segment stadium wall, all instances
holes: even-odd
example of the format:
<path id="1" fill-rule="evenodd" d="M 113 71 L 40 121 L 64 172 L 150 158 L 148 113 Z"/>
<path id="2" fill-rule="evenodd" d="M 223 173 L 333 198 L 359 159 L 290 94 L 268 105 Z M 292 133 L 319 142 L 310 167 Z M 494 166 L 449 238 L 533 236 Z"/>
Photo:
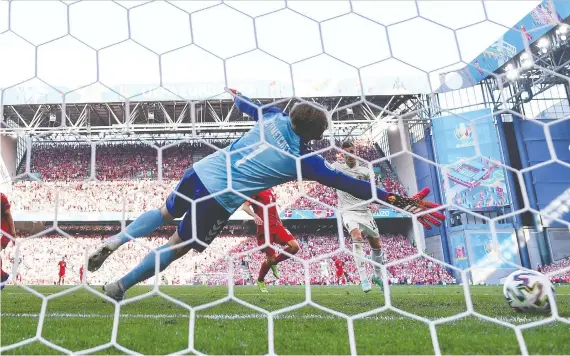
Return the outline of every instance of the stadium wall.
<path id="1" fill-rule="evenodd" d="M 416 178 L 416 186 L 429 188 L 431 192 L 426 199 L 432 201 L 439 200 L 434 197 L 435 188 L 435 184 L 437 184 L 437 177 L 432 176 L 431 165 L 424 161 L 415 159 L 413 161 Z M 421 140 L 411 144 L 411 151 L 415 154 L 424 158 L 429 159 L 428 150 L 428 145 L 425 139 L 430 137 L 425 135 Z M 426 237 L 436 236 L 440 236 L 440 228 L 434 227 L 432 230 L 424 232 Z"/>
<path id="2" fill-rule="evenodd" d="M 540 248 L 538 242 L 542 234 L 533 229 L 526 228 L 523 229 L 524 233 L 524 237 L 526 241 L 527 245 L 528 255 L 529 253 L 530 264 L 532 268 L 536 268 L 538 265 L 542 265 L 540 253 Z"/>
<path id="3" fill-rule="evenodd" d="M 444 259 L 442 244 L 441 239 L 441 235 L 431 235 L 430 237 L 425 239 L 425 250 L 426 254 L 430 256 L 443 261 Z"/>
<path id="4" fill-rule="evenodd" d="M 535 192 L 538 211 L 543 209 L 567 189 L 570 187 L 570 168 L 561 165 L 557 163 L 552 163 L 545 166 L 537 168 L 531 171 L 532 182 Z M 529 167 L 550 160 L 551 158 L 544 131 L 544 127 L 531 120 L 520 120 L 522 132 L 522 137 L 528 158 L 527 163 Z M 550 132 L 552 139 L 552 143 L 558 159 L 570 164 L 570 121 L 566 120 L 550 127 Z M 564 221 L 570 222 L 570 212 L 563 216 Z M 549 226 L 558 227 L 563 226 L 560 223 L 554 222 Z M 544 124 L 552 120 L 541 120 Z"/>
<path id="5" fill-rule="evenodd" d="M 418 191 L 415 176 L 414 160 L 412 156 L 408 154 L 404 154 L 395 157 L 391 159 L 391 163 L 397 173 L 398 177 L 404 186 L 408 191 L 408 193 L 414 193 Z M 405 143 L 402 143 L 402 139 L 400 129 L 388 132 L 388 140 L 391 154 L 395 154 L 401 152 L 404 148 L 403 144 L 407 145 L 406 149 L 410 150 L 409 142 L 410 142 L 409 130 L 404 130 L 404 137 Z"/>
<path id="6" fill-rule="evenodd" d="M 565 228 L 550 228 L 546 230 L 549 243 L 551 249 L 552 261 L 555 262 L 566 258 L 570 256 L 570 232 Z"/>
<path id="7" fill-rule="evenodd" d="M 460 269 L 464 269 L 471 267 L 470 275 L 471 281 L 475 284 L 498 284 L 505 277 L 513 271 L 514 267 L 502 261 L 520 265 L 520 258 L 514 230 L 510 224 L 496 224 L 496 237 L 499 244 L 498 248 L 494 246 L 493 237 L 488 225 L 480 224 L 470 224 L 468 225 L 457 226 L 449 229 L 449 240 L 453 264 Z M 457 271 L 453 271 L 455 277 L 458 281 L 461 280 L 461 276 Z"/>
<path id="8" fill-rule="evenodd" d="M 418 183 L 416 180 L 416 174 L 413 157 L 408 154 L 402 154 L 391 159 L 391 164 L 396 172 L 399 179 L 409 194 L 415 194 L 418 190 Z M 406 125 L 403 136 L 401 134 L 401 129 L 395 130 L 388 130 L 388 142 L 391 154 L 395 154 L 401 152 L 405 149 L 409 151 L 411 150 L 410 142 L 410 134 L 409 127 Z M 410 219 L 407 219 L 410 221 L 404 234 L 411 241 L 415 240 L 420 248 L 424 250 L 426 245 L 425 238 L 425 229 L 418 229 L 419 233 L 417 237 Z"/>

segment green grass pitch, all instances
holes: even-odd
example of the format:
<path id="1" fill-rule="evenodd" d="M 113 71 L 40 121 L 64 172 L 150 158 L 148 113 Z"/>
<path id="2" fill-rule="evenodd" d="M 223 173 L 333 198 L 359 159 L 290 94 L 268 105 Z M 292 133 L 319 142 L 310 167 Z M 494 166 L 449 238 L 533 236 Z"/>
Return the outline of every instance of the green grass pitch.
<path id="1" fill-rule="evenodd" d="M 176 352 L 188 348 L 190 321 L 188 310 L 157 295 L 121 306 L 117 338 L 119 344 L 137 352 L 147 354 L 162 354 Z M 79 290 L 49 301 L 41 336 L 50 341 L 74 352 L 111 342 L 114 310 L 113 305 L 84 290 Z M 194 342 L 196 351 L 209 354 L 264 354 L 268 352 L 268 320 L 263 314 L 231 301 L 196 312 Z M 350 354 L 347 320 L 311 306 L 305 306 L 276 316 L 274 320 L 274 346 L 276 354 Z M 356 346 L 358 354 L 434 354 L 428 325 L 390 311 L 354 320 Z M 521 354 L 513 329 L 472 317 L 468 317 L 436 327 L 442 354 Z M 433 320 L 467 311 L 462 286 L 431 287 L 423 286 L 393 286 L 391 290 L 392 305 L 400 309 Z M 19 287 L 9 286 L 1 294 L 1 345 L 5 346 L 32 337 L 37 333 L 42 300 Z M 570 286 L 556 286 L 559 312 L 569 323 L 556 322 L 525 330 L 523 334 L 530 354 L 570 354 Z M 348 315 L 354 315 L 382 307 L 385 299 L 377 288 L 365 295 L 358 286 L 338 287 L 316 287 L 311 287 L 312 299 L 315 303 Z M 520 324 L 540 320 L 543 316 L 516 313 L 507 307 L 500 286 L 470 286 L 475 311 L 513 324 Z M 235 296 L 247 302 L 270 311 L 305 302 L 305 287 L 269 287 L 270 294 L 262 294 L 254 287 L 235 287 Z M 198 306 L 221 299 L 229 294 L 226 287 L 178 286 L 163 286 L 160 291 L 191 306 Z M 3 352 L 3 354 L 56 354 L 61 353 L 38 342 Z M 63 291 L 65 287 L 46 286 L 33 288 L 47 296 Z M 137 287 L 128 293 L 128 297 L 147 292 L 150 287 Z M 120 350 L 111 347 L 96 354 L 124 354 Z"/>

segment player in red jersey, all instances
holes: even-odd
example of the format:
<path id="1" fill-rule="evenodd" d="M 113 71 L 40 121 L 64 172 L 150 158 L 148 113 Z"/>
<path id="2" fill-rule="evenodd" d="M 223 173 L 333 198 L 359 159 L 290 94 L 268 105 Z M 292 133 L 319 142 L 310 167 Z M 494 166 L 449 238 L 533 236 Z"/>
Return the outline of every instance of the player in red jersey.
<path id="1" fill-rule="evenodd" d="M 252 197 L 256 201 L 265 206 L 272 204 L 267 210 L 269 233 L 269 244 L 276 243 L 282 246 L 288 246 L 283 250 L 292 255 L 297 254 L 299 246 L 293 235 L 284 227 L 277 211 L 276 203 L 276 196 L 272 188 L 270 188 Z M 279 279 L 277 264 L 288 259 L 290 257 L 283 253 L 276 255 L 275 250 L 271 247 L 267 247 L 263 250 L 266 254 L 266 260 L 262 265 L 260 269 L 257 284 L 262 293 L 268 293 L 264 280 L 266 275 L 271 268 L 275 277 Z M 263 217 L 264 215 L 263 208 L 248 201 L 243 204 L 242 208 L 248 215 L 252 216 L 257 227 L 257 237 L 258 247 L 266 243 Z"/>
<path id="2" fill-rule="evenodd" d="M 13 237 L 15 236 L 15 227 L 13 218 L 10 209 L 10 204 L 6 195 L 0 192 L 1 208 L 1 230 L 6 233 Z M 4 288 L 9 277 L 9 274 L 3 271 L 2 267 L 2 263 L 0 259 L 0 270 L 1 274 L 0 285 L 0 290 Z M 0 242 L 0 251 L 6 248 L 11 240 L 11 239 L 1 233 Z"/>
<path id="3" fill-rule="evenodd" d="M 65 256 L 63 256 L 61 261 L 58 262 L 59 272 L 58 274 L 59 278 L 57 284 L 60 285 L 64 283 L 67 264 L 65 260 Z"/>
<path id="4" fill-rule="evenodd" d="M 344 283 L 346 284 L 346 279 L 344 269 L 344 262 L 339 258 L 338 257 L 335 261 L 336 272 L 337 284 L 339 284 L 340 286 L 341 279 L 344 279 Z"/>
<path id="5" fill-rule="evenodd" d="M 83 281 L 83 277 L 84 269 L 82 265 L 79 270 L 80 282 L 81 284 Z"/>

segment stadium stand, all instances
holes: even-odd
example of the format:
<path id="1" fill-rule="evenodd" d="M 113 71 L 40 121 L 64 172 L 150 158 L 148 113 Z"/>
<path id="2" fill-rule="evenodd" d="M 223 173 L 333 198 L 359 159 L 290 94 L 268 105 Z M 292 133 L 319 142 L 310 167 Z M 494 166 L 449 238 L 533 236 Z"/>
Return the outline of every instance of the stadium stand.
<path id="1" fill-rule="evenodd" d="M 121 143 L 104 143 L 96 144 L 96 178 L 103 181 L 137 179 L 157 179 L 158 175 L 157 152 L 157 144 L 137 142 Z M 40 174 L 41 179 L 47 181 L 62 181 L 83 180 L 90 177 L 91 145 L 87 143 L 50 142 L 34 144 L 31 159 L 31 172 Z M 184 167 L 191 167 L 195 157 L 203 157 L 209 154 L 214 150 L 209 146 L 198 142 L 185 142 L 163 150 L 162 163 L 163 179 L 178 179 L 182 176 Z M 217 141 L 212 144 L 224 148 L 230 142 L 224 141 Z M 20 165 L 20 174 L 25 166 Z"/>
<path id="2" fill-rule="evenodd" d="M 230 256 L 241 255 L 234 260 L 234 281 L 236 285 L 251 284 L 251 277 L 255 278 L 265 256 L 260 250 L 242 256 L 243 251 L 253 250 L 257 245 L 255 236 L 244 234 L 241 230 L 227 231 L 219 237 L 202 253 L 193 252 L 174 263 L 172 267 L 161 273 L 161 281 L 166 284 L 227 285 L 229 270 Z M 19 256 L 19 277 L 24 284 L 41 285 L 55 284 L 58 276 L 58 261 L 65 257 L 67 263 L 66 284 L 78 284 L 80 280 L 79 270 L 85 259 L 86 251 L 91 251 L 99 245 L 101 240 L 118 231 L 115 227 L 74 226 L 69 229 L 69 237 L 51 233 L 38 238 L 30 239 L 22 238 Z M 127 244 L 111 257 L 101 270 L 87 276 L 87 282 L 91 284 L 102 284 L 134 267 L 148 251 L 161 245 L 170 235 L 174 227 L 169 227 L 149 237 Z M 415 259 L 389 268 L 390 282 L 396 284 L 450 284 L 455 282 L 452 276 L 440 266 L 424 259 Z M 340 247 L 337 239 L 332 235 L 300 234 L 297 237 L 301 243 L 301 249 L 296 257 L 303 260 L 333 252 Z M 299 260 L 289 260 L 279 265 L 281 275 L 279 281 L 269 274 L 266 279 L 267 284 L 298 285 L 305 283 L 304 270 Z M 418 252 L 403 236 L 384 235 L 381 240 L 387 255 L 385 257 L 387 262 L 405 258 Z M 329 272 L 328 276 L 323 278 L 319 261 L 310 265 L 310 284 L 336 284 L 334 263 L 333 259 L 325 259 Z M 334 256 L 343 260 L 349 283 L 360 283 L 354 259 L 345 253 L 339 253 Z M 10 245 L 4 255 L 13 263 L 15 256 L 15 247 Z M 368 264 L 367 270 L 371 275 L 373 266 Z M 368 246 L 365 252 L 369 255 Z M 349 241 L 345 245 L 350 248 Z M 153 283 L 149 279 L 146 284 Z"/>
<path id="3" fill-rule="evenodd" d="M 162 159 L 163 181 L 157 182 L 157 148 L 145 143 L 101 143 L 96 146 L 96 180 L 90 180 L 91 144 L 49 142 L 34 144 L 30 172 L 39 174 L 41 181 L 17 181 L 12 184 L 11 198 L 13 211 L 39 212 L 52 211 L 57 203 L 59 212 L 138 212 L 160 207 L 184 171 L 178 167 L 187 167 L 213 151 L 210 146 L 198 142 L 184 143 L 164 149 Z M 22 241 L 20 276 L 23 284 L 54 284 L 57 278 L 57 262 L 65 256 L 68 263 L 67 283 L 79 283 L 79 268 L 84 260 L 86 251 L 92 251 L 102 239 L 118 232 L 114 226 L 73 226 L 69 232 L 71 237 L 49 234 L 34 241 Z M 177 262 L 160 276 L 165 284 L 227 285 L 229 254 L 238 254 L 257 247 L 255 237 L 237 230 L 219 237 L 203 254 L 196 253 Z M 131 243 L 121 250 L 99 271 L 87 279 L 90 284 L 101 284 L 111 280 L 114 275 L 127 272 L 150 249 L 158 247 L 172 233 L 167 228 L 137 243 Z M 400 284 L 431 284 L 454 283 L 453 279 L 446 271 L 423 260 L 416 260 L 391 268 L 390 282 Z M 339 246 L 338 241 L 331 235 L 300 234 L 299 238 L 302 248 L 297 258 L 306 259 L 335 251 Z M 322 205 L 300 196 L 297 181 L 276 187 L 279 207 L 287 209 L 323 209 Z M 243 284 L 256 274 L 265 257 L 261 252 L 255 252 L 235 261 L 234 283 Z M 416 251 L 403 236 L 383 236 L 382 240 L 387 252 L 386 259 L 390 261 L 413 255 Z M 280 265 L 281 277 L 278 282 L 270 275 L 266 283 L 296 285 L 304 283 L 303 266 L 297 259 Z M 334 208 L 338 203 L 335 190 L 314 182 L 304 182 L 306 195 Z M 379 168 L 378 183 L 388 190 L 403 193 L 405 189 L 387 162 L 376 163 Z M 323 279 L 320 263 L 311 264 L 309 281 L 313 284 L 336 284 L 334 260 L 327 260 L 329 275 Z M 381 158 L 368 140 L 355 141 L 358 156 L 368 161 Z M 341 252 L 337 257 L 345 261 L 345 270 L 349 283 L 360 283 L 353 258 Z M 343 159 L 340 151 L 331 149 L 321 153 L 330 162 Z M 6 255 L 13 261 L 15 249 L 9 248 Z M 221 148 L 229 142 L 219 141 L 210 143 Z M 319 150 L 328 147 L 321 142 L 312 149 Z M 372 265 L 368 264 L 368 272 L 372 274 Z"/>
<path id="4" fill-rule="evenodd" d="M 565 269 L 570 267 L 570 258 L 566 258 L 546 266 L 542 267 L 542 273 L 555 273 L 556 271 Z M 567 273 L 555 274 L 550 276 L 551 281 L 558 283 L 570 283 L 570 271 L 565 272 Z"/>
<path id="5" fill-rule="evenodd" d="M 182 167 L 191 167 L 193 163 L 213 151 L 210 146 L 196 142 L 186 142 L 163 150 L 162 165 L 162 182 L 157 184 L 157 152 L 155 147 L 144 143 L 104 143 L 96 145 L 96 180 L 84 181 L 90 177 L 91 146 L 87 144 L 65 143 L 35 143 L 31 160 L 31 173 L 37 173 L 42 181 L 18 181 L 13 184 L 11 194 L 14 211 L 39 212 L 56 205 L 56 191 L 59 195 L 58 207 L 60 211 L 73 212 L 101 212 L 108 211 L 117 212 L 123 210 L 123 200 L 126 212 L 138 212 L 160 206 L 183 173 Z M 276 187 L 279 208 L 306 210 L 323 209 L 322 205 L 300 196 L 300 191 L 297 182 L 292 182 Z M 377 181 L 385 190 L 406 195 L 406 190 L 394 172 L 386 161 L 375 164 L 380 170 Z M 338 204 L 336 193 L 333 189 L 314 182 L 305 182 L 305 194 L 314 199 L 335 208 Z M 358 156 L 368 161 L 378 160 L 380 157 L 369 140 L 357 140 L 355 144 Z M 339 151 L 331 149 L 323 152 L 323 156 L 330 162 L 343 158 Z M 216 141 L 211 143 L 218 147 L 226 147 L 228 141 Z M 325 143 L 319 143 L 312 148 L 319 150 L 327 147 Z M 22 174 L 26 165 L 21 165 L 19 174 Z"/>

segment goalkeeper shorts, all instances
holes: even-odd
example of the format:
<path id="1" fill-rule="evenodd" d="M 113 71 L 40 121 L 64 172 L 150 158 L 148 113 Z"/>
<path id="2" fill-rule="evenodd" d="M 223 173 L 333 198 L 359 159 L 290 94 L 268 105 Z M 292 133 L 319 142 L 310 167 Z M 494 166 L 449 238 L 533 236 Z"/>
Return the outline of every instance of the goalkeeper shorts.
<path id="1" fill-rule="evenodd" d="M 167 199 L 166 206 L 169 212 L 173 217 L 178 218 L 184 216 L 177 229 L 179 235 L 183 241 L 193 240 L 193 228 L 195 223 L 196 231 L 195 241 L 190 244 L 191 248 L 201 252 L 218 236 L 229 219 L 231 215 L 228 211 L 219 204 L 216 199 L 212 197 L 208 198 L 211 194 L 205 187 L 193 168 L 189 168 L 185 172 L 183 177 Z M 195 204 L 195 216 L 193 216 L 193 208 L 192 203 L 188 199 L 194 200 L 203 199 Z"/>

